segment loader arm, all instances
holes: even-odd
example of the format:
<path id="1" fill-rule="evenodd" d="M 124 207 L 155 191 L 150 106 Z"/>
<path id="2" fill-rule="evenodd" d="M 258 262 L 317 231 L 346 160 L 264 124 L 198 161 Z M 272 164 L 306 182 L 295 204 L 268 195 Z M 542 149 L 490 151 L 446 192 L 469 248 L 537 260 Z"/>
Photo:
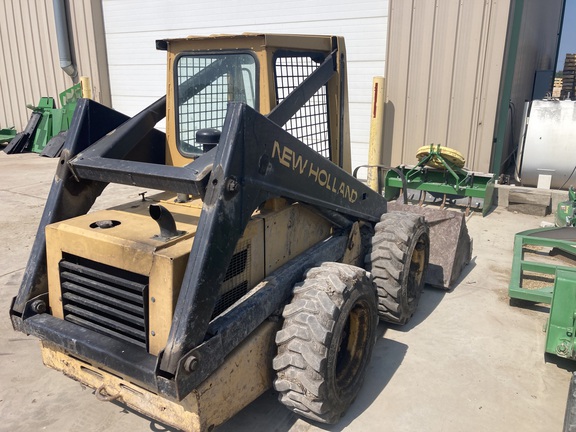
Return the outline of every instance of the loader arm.
<path id="1" fill-rule="evenodd" d="M 45 229 L 47 225 L 87 213 L 109 183 L 116 183 L 161 189 L 203 197 L 215 154 L 214 150 L 183 168 L 165 165 L 166 135 L 153 127 L 166 116 L 166 95 L 131 118 L 89 99 L 82 99 L 78 102 L 60 161 L 47 201 L 20 289 L 10 310 L 13 327 L 20 330 L 21 319 L 30 300 L 47 293 Z M 269 114 L 281 127 L 336 71 L 335 51 L 328 56 L 320 67 Z M 216 78 L 215 71 L 222 67 L 229 68 L 229 64 L 219 60 L 182 84 L 178 104 L 198 93 Z"/>
<path id="2" fill-rule="evenodd" d="M 270 282 L 275 288 L 262 305 L 248 304 L 253 312 L 242 319 L 231 320 L 209 330 L 209 324 L 223 279 L 235 247 L 253 213 L 261 203 L 272 197 L 281 196 L 309 204 L 319 209 L 344 215 L 350 219 L 376 222 L 386 210 L 386 201 L 379 195 L 284 130 L 276 123 L 243 103 L 230 102 L 219 145 L 184 167 L 165 166 L 157 150 L 161 147 L 161 134 L 152 128 L 162 114 L 162 99 L 85 150 L 86 142 L 79 142 L 92 122 L 89 118 L 94 102 L 82 101 L 76 114 L 79 132 L 66 145 L 66 159 L 62 159 L 64 181 L 55 181 L 47 204 L 39 231 L 43 232 L 46 225 L 57 220 L 65 203 L 62 192 L 76 186 L 74 193 L 84 204 L 68 210 L 64 217 L 85 213 L 105 186 L 111 182 L 131 184 L 203 196 L 203 208 L 178 299 L 166 348 L 160 359 L 134 347 L 122 347 L 123 343 L 105 338 L 88 338 L 78 335 L 76 326 L 47 315 L 33 303 L 46 295 L 44 237 L 37 239 L 27 270 L 27 275 L 11 311 L 14 327 L 66 348 L 70 353 L 95 361 L 137 381 L 145 387 L 179 400 L 221 364 L 226 355 L 288 299 L 294 279 L 289 277 Z M 327 66 L 302 84 L 303 91 L 294 93 L 299 99 L 288 97 L 269 115 L 280 123 L 306 102 L 301 94 L 311 94 L 331 77 Z M 308 263 L 322 258 L 338 260 L 346 247 L 341 238 L 297 264 L 297 271 L 287 273 L 300 274 Z M 185 362 L 193 355 L 204 361 L 196 371 L 185 370 Z M 99 123 L 107 122 L 106 116 L 99 111 Z"/>

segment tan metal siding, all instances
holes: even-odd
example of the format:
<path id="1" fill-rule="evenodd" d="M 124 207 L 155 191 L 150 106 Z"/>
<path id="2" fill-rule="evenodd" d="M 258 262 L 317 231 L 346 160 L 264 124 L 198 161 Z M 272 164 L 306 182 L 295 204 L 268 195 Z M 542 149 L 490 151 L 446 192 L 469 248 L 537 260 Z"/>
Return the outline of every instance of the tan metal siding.
<path id="1" fill-rule="evenodd" d="M 499 97 L 508 27 L 510 5 L 510 1 L 493 1 L 487 13 L 488 20 L 486 28 L 485 43 L 485 50 L 480 58 L 479 65 L 482 69 L 482 73 L 477 77 L 480 88 L 477 115 L 473 118 L 472 131 L 475 136 L 471 136 L 470 146 L 465 153 L 468 161 L 467 165 L 472 169 L 484 172 L 491 171 L 490 163 L 493 150 L 493 143 L 495 134 L 496 118 L 500 101 Z"/>
<path id="2" fill-rule="evenodd" d="M 408 85 L 408 76 L 411 34 L 412 28 L 412 2 L 391 0 L 390 4 L 387 49 L 386 76 L 387 82 L 387 100 L 385 108 L 384 133 L 384 164 L 390 165 L 392 160 L 396 164 L 403 159 L 404 127 L 404 119 L 407 102 L 406 97 Z"/>
<path id="3" fill-rule="evenodd" d="M 433 2 L 425 0 L 391 0 L 389 16 L 388 57 L 386 65 L 387 89 L 387 98 L 384 141 L 384 164 L 415 163 L 415 151 L 421 146 L 433 143 L 445 145 L 461 151 L 467 158 L 467 167 L 480 171 L 488 171 L 492 147 L 492 138 L 498 101 L 498 96 L 510 4 L 510 0 L 480 1 L 437 0 Z"/>
<path id="4" fill-rule="evenodd" d="M 435 101 L 447 97 L 453 98 L 452 85 L 454 78 L 454 69 L 456 44 L 460 21 L 458 4 L 460 0 L 446 0 L 436 5 L 434 19 L 434 30 L 432 42 L 432 51 L 431 56 L 439 60 L 431 64 L 430 82 L 435 84 L 429 86 L 428 93 L 428 101 Z M 434 142 L 447 142 L 449 122 L 444 121 L 450 118 L 450 110 L 451 104 L 434 105 L 428 107 L 430 114 L 427 119 L 425 127 L 425 135 Z"/>
<path id="5" fill-rule="evenodd" d="M 37 104 L 40 97 L 49 96 L 57 98 L 59 93 L 74 84 L 71 78 L 60 69 L 52 0 L 0 0 L 0 57 L 2 61 L 0 68 L 0 127 L 15 126 L 19 131 L 25 128 L 30 113 L 25 104 Z M 106 58 L 106 50 L 101 2 L 96 0 L 77 0 L 67 2 L 72 56 L 80 76 L 88 76 L 92 79 L 93 99 L 110 106 L 110 92 Z"/>
<path id="6" fill-rule="evenodd" d="M 478 102 L 478 79 L 477 74 L 480 68 L 479 62 L 482 51 L 482 31 L 486 24 L 486 8 L 483 2 L 473 1 L 459 5 L 457 15 L 457 30 L 454 36 L 455 44 L 455 55 L 451 75 L 452 87 L 450 95 L 448 113 L 448 132 L 446 140 L 438 143 L 442 144 L 451 143 L 453 147 L 456 143 L 460 143 L 459 150 L 465 148 L 464 143 L 469 143 L 474 136 L 473 131 L 475 108 Z M 436 120 L 442 122 L 442 118 Z"/>
<path id="7" fill-rule="evenodd" d="M 407 143 L 423 143 L 426 139 L 425 132 L 429 109 L 428 89 L 431 84 L 430 73 L 432 62 L 432 43 L 435 20 L 430 18 L 434 16 L 435 3 L 425 0 L 414 0 L 413 5 L 412 30 L 410 37 L 411 41 L 408 75 L 408 85 L 406 99 L 407 100 L 404 121 L 404 135 Z M 404 146 L 403 159 L 409 156 L 405 152 L 411 150 L 410 146 Z M 415 154 L 414 150 L 411 155 Z"/>

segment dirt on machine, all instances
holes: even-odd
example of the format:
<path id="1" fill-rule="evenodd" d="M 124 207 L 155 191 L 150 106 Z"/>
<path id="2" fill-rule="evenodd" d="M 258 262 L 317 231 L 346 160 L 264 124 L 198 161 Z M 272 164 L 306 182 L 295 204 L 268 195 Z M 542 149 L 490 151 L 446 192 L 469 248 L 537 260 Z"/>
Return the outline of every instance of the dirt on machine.
<path id="1" fill-rule="evenodd" d="M 43 363 L 92 388 L 99 400 L 114 400 L 170 426 L 187 431 L 205 431 L 222 424 L 272 386 L 283 405 L 303 417 L 325 423 L 337 423 L 360 391 L 375 340 L 378 320 L 405 325 L 415 312 L 426 280 L 434 273 L 433 285 L 450 288 L 470 258 L 471 244 L 462 215 L 448 216 L 439 210 L 436 219 L 409 206 L 392 212 L 385 198 L 351 175 L 345 47 L 343 37 L 246 34 L 159 40 L 156 48 L 167 52 L 167 94 L 132 118 L 86 98 L 78 101 L 20 289 L 9 310 L 15 330 L 40 338 Z M 111 182 L 157 189 L 163 193 L 101 211 L 89 212 L 96 199 Z M 441 251 L 437 250 L 437 227 L 443 226 Z M 166 118 L 166 134 L 154 128 L 157 123 Z"/>

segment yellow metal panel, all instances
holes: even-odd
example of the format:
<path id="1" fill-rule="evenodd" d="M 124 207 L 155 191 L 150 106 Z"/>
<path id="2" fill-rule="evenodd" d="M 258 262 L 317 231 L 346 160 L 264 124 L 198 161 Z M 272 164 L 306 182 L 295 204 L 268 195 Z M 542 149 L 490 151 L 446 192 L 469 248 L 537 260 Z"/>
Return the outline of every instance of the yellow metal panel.
<path id="1" fill-rule="evenodd" d="M 187 432 L 204 432 L 226 421 L 255 399 L 271 386 L 272 378 L 272 360 L 275 350 L 274 338 L 280 324 L 266 321 L 259 327 L 237 348 L 227 357 L 226 362 L 196 389 L 180 402 L 169 400 L 94 366 L 69 356 L 58 348 L 46 341 L 42 342 L 42 356 L 44 364 L 96 390 L 100 395 L 124 404 L 147 416 Z"/>
<path id="2" fill-rule="evenodd" d="M 264 219 L 256 218 L 249 222 L 239 243 L 250 240 L 251 250 L 251 261 L 250 276 L 248 280 L 249 288 L 256 286 L 265 276 L 265 259 L 264 236 Z"/>
<path id="3" fill-rule="evenodd" d="M 158 224 L 147 215 L 148 202 L 139 201 L 119 206 L 114 209 L 99 211 L 50 225 L 46 227 L 48 276 L 50 299 L 50 306 L 55 317 L 63 318 L 58 264 L 64 252 L 139 274 L 149 276 L 152 266 L 154 253 L 173 260 L 178 256 L 174 251 L 190 246 L 195 233 L 200 209 L 165 203 L 175 217 L 178 229 L 186 231 L 186 235 L 166 242 L 153 238 L 159 231 Z M 99 220 L 117 220 L 121 224 L 109 229 L 92 228 L 91 224 Z"/>
<path id="4" fill-rule="evenodd" d="M 300 204 L 295 204 L 275 213 L 262 215 L 265 221 L 265 241 L 266 271 L 267 275 L 320 241 L 325 239 L 331 234 L 331 225 L 323 218 Z"/>
<path id="5" fill-rule="evenodd" d="M 165 347 L 172 322 L 173 313 L 180 290 L 201 210 L 201 200 L 195 200 L 184 203 L 174 203 L 174 194 L 164 193 L 153 197 L 169 209 L 176 221 L 178 229 L 186 231 L 185 235 L 165 242 L 153 237 L 159 232 L 158 225 L 148 215 L 148 202 L 133 202 L 110 209 L 92 213 L 51 225 L 46 228 L 49 293 L 49 302 L 54 316 L 63 319 L 59 267 L 63 252 L 149 277 L 149 352 L 156 355 Z M 264 278 L 265 269 L 264 242 L 264 219 L 258 217 L 249 222 L 236 249 L 250 247 L 250 266 L 238 277 L 247 279 L 249 290 Z M 103 229 L 90 227 L 97 220 L 116 220 L 122 223 L 114 228 Z M 222 290 L 234 288 L 235 278 L 224 283 Z"/>
<path id="6" fill-rule="evenodd" d="M 193 241 L 193 237 L 175 244 L 169 248 L 163 249 L 154 253 L 149 282 L 149 297 L 148 301 L 149 319 L 149 352 L 154 355 L 158 355 L 165 347 L 172 323 L 173 314 L 185 271 Z"/>
<path id="7" fill-rule="evenodd" d="M 273 48 L 325 51 L 330 51 L 332 47 L 332 36 L 310 35 L 282 34 L 252 33 L 248 32 L 239 35 L 229 34 L 225 34 L 206 36 L 190 36 L 183 38 L 173 38 L 164 40 L 176 51 L 182 51 L 190 49 L 227 49 L 236 48 L 255 49 L 268 47 Z"/>
<path id="8" fill-rule="evenodd" d="M 62 258 L 61 246 L 61 242 L 57 226 L 53 224 L 46 227 L 46 243 L 47 265 L 47 275 L 49 290 L 49 305 L 52 315 L 63 320 L 64 316 L 63 309 L 59 267 L 59 263 Z"/>
<path id="9" fill-rule="evenodd" d="M 347 57 L 345 44 L 343 36 L 336 38 L 338 46 L 339 56 L 337 60 L 338 73 L 333 76 L 328 83 L 327 94 L 329 106 L 330 123 L 330 141 L 331 161 L 340 166 L 348 173 L 352 174 L 351 160 L 349 114 L 348 87 L 346 69 Z M 340 125 L 342 121 L 342 142 L 340 142 Z M 342 147 L 342 161 L 340 161 L 340 150 Z M 341 80 L 343 74 L 344 76 L 344 81 Z M 328 46 L 327 51 L 332 50 Z"/>
<path id="10" fill-rule="evenodd" d="M 341 262 L 361 267 L 365 266 L 364 265 L 364 258 L 361 235 L 360 230 L 360 226 L 358 222 L 355 222 L 352 226 L 349 236 L 346 250 L 343 257 Z"/>
<path id="11" fill-rule="evenodd" d="M 198 393 L 200 412 L 200 420 L 204 427 L 221 424 L 230 418 L 272 386 L 273 377 L 272 360 L 276 351 L 275 336 L 281 324 L 267 321 L 262 324 L 235 350 L 228 356 L 225 363 L 198 388 Z"/>

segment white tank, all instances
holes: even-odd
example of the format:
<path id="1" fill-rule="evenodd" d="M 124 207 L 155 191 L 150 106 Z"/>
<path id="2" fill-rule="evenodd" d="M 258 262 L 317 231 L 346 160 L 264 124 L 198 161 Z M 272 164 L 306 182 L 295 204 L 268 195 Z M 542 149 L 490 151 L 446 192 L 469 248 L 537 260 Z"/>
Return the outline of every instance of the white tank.
<path id="1" fill-rule="evenodd" d="M 551 176 L 551 188 L 562 188 L 567 189 L 571 184 L 576 185 L 576 101 L 534 100 L 532 105 L 528 123 L 523 151 L 521 176 L 522 184 L 526 186 L 537 186 L 540 176 Z"/>

